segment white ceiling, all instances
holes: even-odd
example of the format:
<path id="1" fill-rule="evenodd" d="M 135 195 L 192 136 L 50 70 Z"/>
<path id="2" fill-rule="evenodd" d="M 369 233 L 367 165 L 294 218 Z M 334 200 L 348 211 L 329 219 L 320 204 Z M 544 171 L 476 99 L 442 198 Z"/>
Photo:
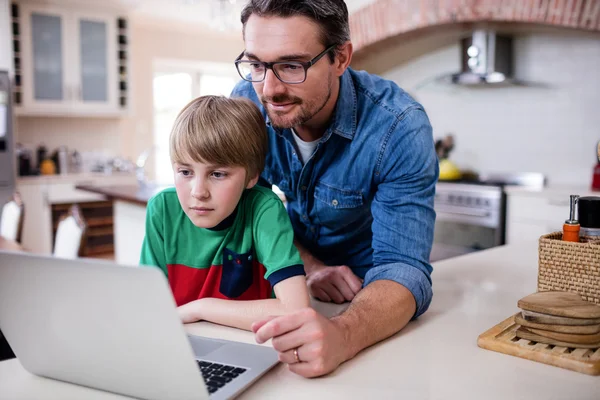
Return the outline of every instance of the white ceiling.
<path id="1" fill-rule="evenodd" d="M 198 24 L 208 26 L 215 22 L 214 5 L 220 0 L 62 0 L 65 2 L 89 5 L 105 6 L 109 4 L 129 11 L 134 18 L 159 20 L 169 23 L 181 23 Z M 225 0 L 236 4 L 231 6 L 231 13 L 230 20 L 234 21 L 232 29 L 239 30 L 239 21 L 240 12 L 247 0 Z M 377 0 L 345 0 L 350 13 L 351 13 Z"/>

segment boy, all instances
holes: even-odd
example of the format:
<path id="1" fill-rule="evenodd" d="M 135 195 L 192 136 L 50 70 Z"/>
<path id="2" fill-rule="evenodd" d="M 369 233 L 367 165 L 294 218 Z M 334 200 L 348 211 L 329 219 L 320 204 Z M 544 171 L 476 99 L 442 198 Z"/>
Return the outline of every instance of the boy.
<path id="1" fill-rule="evenodd" d="M 294 233 L 287 213 L 281 201 L 271 190 L 256 185 L 263 168 L 267 150 L 267 135 L 263 117 L 257 107 L 248 100 L 204 95 L 192 101 L 178 115 L 170 136 L 170 153 L 175 179 L 175 188 L 166 189 L 149 200 L 147 208 L 146 232 L 139 264 L 160 267 L 167 277 L 176 302 L 181 319 L 185 323 L 203 320 L 248 330 L 253 322 L 270 315 L 278 315 L 310 306 L 302 261 L 293 243 Z"/>

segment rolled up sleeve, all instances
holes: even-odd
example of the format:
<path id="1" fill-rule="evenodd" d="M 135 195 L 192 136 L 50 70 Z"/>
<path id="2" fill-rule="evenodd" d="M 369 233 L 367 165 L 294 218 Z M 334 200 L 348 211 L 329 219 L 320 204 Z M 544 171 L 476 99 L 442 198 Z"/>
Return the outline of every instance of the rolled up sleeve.
<path id="1" fill-rule="evenodd" d="M 420 316 L 427 310 L 431 302 L 433 296 L 432 285 L 429 276 L 418 269 L 410 265 L 401 263 L 396 263 L 377 266 L 372 268 L 366 273 L 364 281 L 364 286 L 378 280 L 388 280 L 396 282 L 407 288 L 412 294 L 416 303 L 416 311 L 413 318 Z"/>
<path id="2" fill-rule="evenodd" d="M 413 295 L 416 302 L 416 312 L 413 318 L 422 315 L 430 305 L 433 293 L 431 277 L 432 269 L 429 260 L 433 239 L 435 216 L 433 205 L 435 186 L 439 171 L 432 135 L 432 129 L 426 114 L 421 108 L 416 107 L 406 111 L 392 128 L 382 144 L 382 151 L 376 171 L 377 189 L 371 208 L 373 219 L 372 229 L 373 233 L 373 267 L 365 276 L 365 285 L 381 279 L 394 281 L 406 287 Z"/>

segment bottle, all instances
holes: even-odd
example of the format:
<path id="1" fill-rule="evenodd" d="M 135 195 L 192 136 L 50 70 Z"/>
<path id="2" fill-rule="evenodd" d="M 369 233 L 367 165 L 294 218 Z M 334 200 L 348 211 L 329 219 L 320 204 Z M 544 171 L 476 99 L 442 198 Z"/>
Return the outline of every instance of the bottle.
<path id="1" fill-rule="evenodd" d="M 563 226 L 563 241 L 575 242 L 579 242 L 579 238 L 580 226 L 579 222 L 575 218 L 575 208 L 579 195 L 570 195 L 570 219 L 566 220 Z"/>
<path id="2" fill-rule="evenodd" d="M 593 170 L 593 176 L 591 190 L 596 191 L 594 190 L 600 191 L 600 140 L 597 145 L 597 159 L 598 161 L 596 165 Z"/>
<path id="3" fill-rule="evenodd" d="M 600 197 L 594 196 L 587 196 L 578 198 L 578 220 L 581 226 L 579 235 L 580 235 L 580 242 L 600 242 Z"/>

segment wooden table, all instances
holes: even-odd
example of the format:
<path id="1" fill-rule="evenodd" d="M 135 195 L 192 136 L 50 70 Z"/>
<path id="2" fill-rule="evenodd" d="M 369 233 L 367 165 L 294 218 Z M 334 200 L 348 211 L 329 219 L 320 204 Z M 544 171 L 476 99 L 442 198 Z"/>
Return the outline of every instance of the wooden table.
<path id="1" fill-rule="evenodd" d="M 19 251 L 25 251 L 23 247 L 17 242 L 10 239 L 8 239 L 2 236 L 0 236 L 0 250 Z"/>
<path id="2" fill-rule="evenodd" d="M 429 310 L 397 335 L 364 351 L 330 375 L 315 379 L 304 379 L 292 373 L 281 363 L 241 395 L 238 399 L 325 399 L 329 400 L 368 399 L 461 399 L 481 399 L 504 400 L 510 399 L 599 400 L 600 376 L 591 376 L 479 348 L 477 344 L 477 336 L 518 311 L 517 301 L 524 296 L 536 291 L 537 267 L 537 242 L 532 241 L 492 249 L 434 263 L 433 282 L 434 298 Z M 110 400 L 125 399 L 117 395 L 30 375 L 17 360 L 0 362 L 0 399 L 71 399 Z M 255 341 L 251 333 L 202 322 L 186 325 L 187 333 L 251 343 Z M 340 305 L 317 303 L 317 309 L 325 314 L 331 314 L 340 310 Z"/>

